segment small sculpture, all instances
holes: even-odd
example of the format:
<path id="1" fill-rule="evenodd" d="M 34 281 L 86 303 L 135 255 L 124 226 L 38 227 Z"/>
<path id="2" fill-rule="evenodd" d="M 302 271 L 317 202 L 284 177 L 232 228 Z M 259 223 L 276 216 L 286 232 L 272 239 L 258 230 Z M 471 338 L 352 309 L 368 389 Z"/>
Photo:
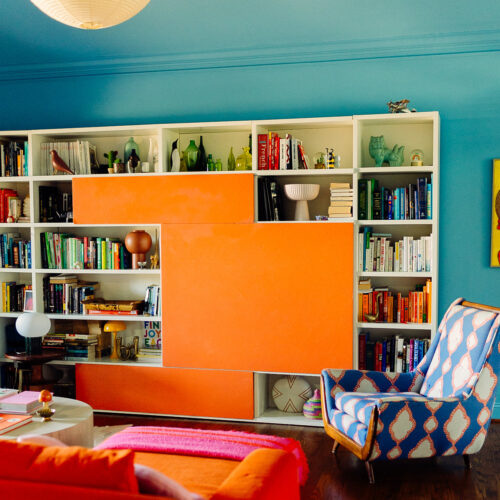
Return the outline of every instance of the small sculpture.
<path id="1" fill-rule="evenodd" d="M 125 246 L 128 251 L 132 254 L 132 269 L 141 269 L 139 263 L 146 262 L 146 254 L 151 247 L 152 241 L 151 237 L 146 231 L 142 230 L 134 230 L 126 235 L 125 240 Z"/>
<path id="2" fill-rule="evenodd" d="M 104 153 L 104 157 L 108 160 L 108 171 L 110 174 L 113 173 L 114 169 L 114 163 L 117 158 L 119 152 L 115 151 L 112 150 L 107 153 Z"/>
<path id="3" fill-rule="evenodd" d="M 375 161 L 376 167 L 381 167 L 383 163 L 388 163 L 392 167 L 401 166 L 404 158 L 404 146 L 394 145 L 392 150 L 386 147 L 383 134 L 382 136 L 371 136 L 369 146 L 369 154 Z"/>
<path id="4" fill-rule="evenodd" d="M 50 421 L 52 416 L 55 412 L 55 409 L 50 409 L 49 404 L 52 400 L 52 393 L 48 390 L 45 389 L 40 392 L 39 398 L 39 402 L 42 402 L 43 404 L 42 408 L 37 411 L 38 416 L 42 417 L 44 421 Z"/>
<path id="5" fill-rule="evenodd" d="M 390 101 L 387 103 L 389 110 L 389 112 L 394 113 L 405 113 L 416 112 L 415 108 L 411 109 L 411 110 L 407 108 L 407 106 L 410 101 L 407 99 L 401 99 L 403 100 L 396 101 L 394 102 Z"/>
<path id="6" fill-rule="evenodd" d="M 303 413 L 306 418 L 315 419 L 321 419 L 322 417 L 320 391 L 316 388 L 312 397 L 307 400 L 303 407 Z"/>
<path id="7" fill-rule="evenodd" d="M 51 160 L 54 170 L 69 174 L 74 175 L 74 173 L 67 165 L 64 161 L 58 154 L 56 150 L 51 150 L 50 152 L 51 156 Z"/>
<path id="8" fill-rule="evenodd" d="M 155 242 L 154 251 L 153 255 L 150 256 L 151 265 L 151 269 L 158 269 L 159 260 L 158 243 L 158 237 L 157 230 L 155 230 Z"/>

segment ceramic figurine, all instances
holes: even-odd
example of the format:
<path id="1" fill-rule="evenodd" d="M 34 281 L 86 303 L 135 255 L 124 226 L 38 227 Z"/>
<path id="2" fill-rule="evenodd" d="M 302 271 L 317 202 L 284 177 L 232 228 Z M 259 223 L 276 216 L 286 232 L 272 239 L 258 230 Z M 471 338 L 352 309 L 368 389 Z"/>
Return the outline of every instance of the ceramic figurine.
<path id="1" fill-rule="evenodd" d="M 180 156 L 178 148 L 178 141 L 177 139 L 172 143 L 171 162 L 171 172 L 179 172 L 180 170 Z"/>
<path id="2" fill-rule="evenodd" d="M 405 113 L 416 112 L 416 109 L 414 108 L 410 110 L 407 106 L 408 105 L 410 101 L 407 99 L 401 99 L 403 100 L 396 101 L 394 102 L 390 101 L 387 103 L 389 110 L 389 112 L 394 113 Z"/>
<path id="3" fill-rule="evenodd" d="M 69 174 L 74 175 L 74 173 L 67 165 L 64 161 L 58 154 L 56 150 L 51 150 L 50 152 L 51 156 L 51 160 L 54 170 Z"/>
<path id="4" fill-rule="evenodd" d="M 136 169 L 139 165 L 140 163 L 140 159 L 138 155 L 137 154 L 135 149 L 132 149 L 132 150 L 128 159 L 127 164 L 127 168 L 129 173 L 135 173 Z"/>
<path id="5" fill-rule="evenodd" d="M 390 167 L 402 166 L 404 155 L 404 146 L 394 145 L 392 150 L 386 147 L 383 134 L 382 136 L 371 136 L 369 146 L 369 154 L 375 161 L 375 167 L 381 167 L 384 163 L 388 163 Z"/>
<path id="6" fill-rule="evenodd" d="M 138 144 L 134 141 L 133 137 L 131 137 L 127 142 L 125 145 L 124 152 L 124 162 L 127 163 L 132 152 L 134 149 L 138 157 L 139 156 L 140 156 Z"/>

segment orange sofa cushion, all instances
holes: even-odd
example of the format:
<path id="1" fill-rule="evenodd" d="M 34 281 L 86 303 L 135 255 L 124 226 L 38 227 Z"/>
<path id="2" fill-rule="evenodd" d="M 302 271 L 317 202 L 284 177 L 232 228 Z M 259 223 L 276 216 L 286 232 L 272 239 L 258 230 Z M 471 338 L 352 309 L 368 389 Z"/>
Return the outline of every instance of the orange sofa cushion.
<path id="1" fill-rule="evenodd" d="M 0 477 L 16 480 L 35 481 L 48 483 L 69 485 L 137 493 L 138 487 L 134 472 L 134 453 L 129 450 L 92 450 L 80 447 L 58 447 L 52 446 L 46 447 L 34 444 L 0 441 Z"/>

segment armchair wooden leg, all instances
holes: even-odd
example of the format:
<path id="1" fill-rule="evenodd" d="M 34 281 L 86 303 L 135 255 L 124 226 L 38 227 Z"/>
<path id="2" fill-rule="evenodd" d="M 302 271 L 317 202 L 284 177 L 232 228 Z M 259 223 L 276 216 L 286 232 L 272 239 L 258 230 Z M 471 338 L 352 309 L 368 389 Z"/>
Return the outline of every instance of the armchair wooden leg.
<path id="1" fill-rule="evenodd" d="M 332 454 L 335 454 L 339 445 L 339 442 L 338 441 L 334 441 L 332 449 Z"/>
<path id="2" fill-rule="evenodd" d="M 470 456 L 466 454 L 462 456 L 463 457 L 466 469 L 469 470 L 471 470 L 472 466 L 471 468 Z"/>
<path id="3" fill-rule="evenodd" d="M 370 461 L 365 461 L 365 465 L 367 472 L 370 485 L 375 483 L 373 467 Z"/>

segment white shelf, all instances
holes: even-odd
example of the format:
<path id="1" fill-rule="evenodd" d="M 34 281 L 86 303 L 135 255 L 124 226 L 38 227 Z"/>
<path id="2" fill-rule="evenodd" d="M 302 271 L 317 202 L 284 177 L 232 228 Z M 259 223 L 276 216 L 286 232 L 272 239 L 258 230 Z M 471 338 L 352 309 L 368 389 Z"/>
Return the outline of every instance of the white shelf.
<path id="1" fill-rule="evenodd" d="M 430 166 L 412 166 L 390 167 L 382 166 L 384 167 L 361 167 L 357 169 L 357 173 L 362 174 L 400 174 L 398 173 L 407 174 L 433 173 L 436 167 Z"/>
<path id="2" fill-rule="evenodd" d="M 369 322 L 357 322 L 357 327 L 361 329 L 376 329 L 411 330 L 432 330 L 432 324 L 428 323 L 391 323 Z"/>
<path id="3" fill-rule="evenodd" d="M 101 274 L 122 275 L 134 275 L 145 276 L 150 275 L 157 276 L 161 275 L 161 269 L 77 269 L 52 269 L 38 268 L 33 271 L 38 274 L 84 274 L 97 275 Z"/>
<path id="4" fill-rule="evenodd" d="M 398 278 L 432 278 L 433 274 L 432 272 L 358 272 L 358 277 L 377 277 Z"/>
<path id="5" fill-rule="evenodd" d="M 29 274 L 33 272 L 33 270 L 29 268 L 17 268 L 13 267 L 11 268 L 0 268 L 0 273 L 29 273 Z"/>
<path id="6" fill-rule="evenodd" d="M 271 423 L 291 425 L 309 426 L 318 427 L 323 427 L 323 421 L 320 419 L 311 419 L 306 417 L 301 414 L 286 413 L 276 409 L 267 409 L 259 416 L 253 419 L 255 422 L 262 423 Z"/>
<path id="7" fill-rule="evenodd" d="M 109 357 L 102 357 L 104 358 L 99 358 L 93 361 L 80 361 L 58 360 L 51 361 L 46 364 L 61 365 L 88 364 L 92 365 L 96 364 L 101 365 L 128 366 L 151 367 L 161 367 L 162 365 L 161 359 L 156 362 L 132 361 L 124 361 L 120 360 L 114 361 L 110 360 Z"/>
<path id="8" fill-rule="evenodd" d="M 28 182 L 32 178 L 28 176 L 9 176 L 7 177 L 0 177 L 0 183 L 9 183 Z"/>
<path id="9" fill-rule="evenodd" d="M 405 219 L 395 220 L 380 220 L 358 220 L 357 222 L 359 226 L 384 226 L 388 225 L 401 226 L 401 225 L 406 226 L 414 225 L 418 226 L 422 225 L 424 226 L 429 225 L 433 225 L 435 219 L 411 219 L 403 220 Z"/>
<path id="10" fill-rule="evenodd" d="M 4 230 L 5 229 L 13 231 L 20 228 L 29 228 L 33 225 L 32 224 L 27 222 L 24 222 L 20 223 L 0 223 L 0 230 Z"/>
<path id="11" fill-rule="evenodd" d="M 159 316 L 131 315 L 102 314 L 63 314 L 45 313 L 50 319 L 67 320 L 81 320 L 104 321 L 110 321 L 139 322 L 143 322 L 147 321 L 152 322 L 161 322 L 162 318 Z"/>
<path id="12" fill-rule="evenodd" d="M 311 176 L 324 176 L 353 175 L 353 169 L 347 169 L 340 168 L 336 169 L 310 169 L 288 170 L 263 170 L 251 171 L 259 176 L 304 176 L 302 175 Z"/>

